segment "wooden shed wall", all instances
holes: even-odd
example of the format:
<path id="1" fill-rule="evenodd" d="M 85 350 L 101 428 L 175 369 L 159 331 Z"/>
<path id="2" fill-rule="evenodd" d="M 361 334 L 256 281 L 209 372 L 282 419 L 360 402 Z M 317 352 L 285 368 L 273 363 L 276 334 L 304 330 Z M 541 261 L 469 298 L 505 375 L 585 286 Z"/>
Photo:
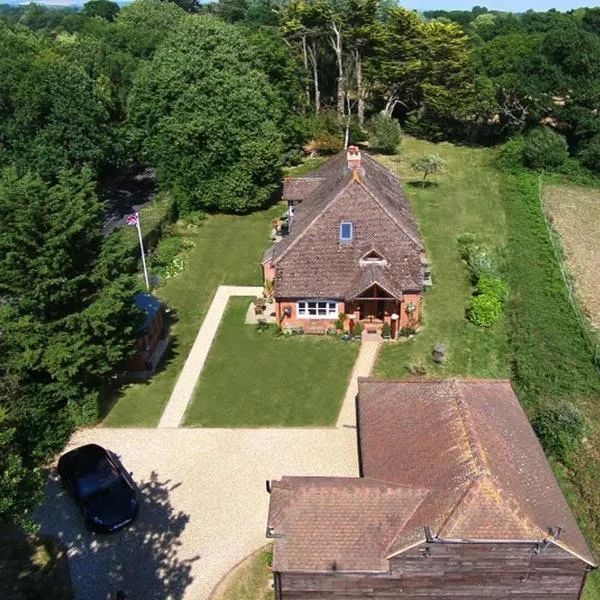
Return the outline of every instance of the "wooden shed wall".
<path id="1" fill-rule="evenodd" d="M 467 544 L 431 543 L 424 544 L 390 560 L 390 572 L 378 574 L 363 574 L 338 572 L 324 573 L 310 573 L 286 572 L 278 574 L 279 600 L 355 600 L 359 599 L 404 600 L 541 600 L 578 600 L 586 571 L 585 563 L 553 545 L 549 545 L 539 555 L 532 552 L 533 544 Z"/>

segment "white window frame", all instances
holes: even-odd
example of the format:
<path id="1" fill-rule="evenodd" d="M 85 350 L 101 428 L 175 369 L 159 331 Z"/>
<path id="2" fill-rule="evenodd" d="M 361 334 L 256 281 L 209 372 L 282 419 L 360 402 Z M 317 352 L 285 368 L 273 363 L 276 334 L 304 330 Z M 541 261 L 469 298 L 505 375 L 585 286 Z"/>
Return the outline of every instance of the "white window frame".
<path id="1" fill-rule="evenodd" d="M 353 239 L 353 223 L 349 221 L 344 221 L 340 223 L 339 234 L 339 239 L 341 243 L 350 243 Z M 342 233 L 344 225 L 348 225 L 350 228 L 350 236 L 348 237 L 343 237 Z"/>
<path id="2" fill-rule="evenodd" d="M 296 302 L 296 313 L 298 319 L 337 319 L 339 315 L 337 301 L 333 300 L 311 299 L 303 299 Z"/>

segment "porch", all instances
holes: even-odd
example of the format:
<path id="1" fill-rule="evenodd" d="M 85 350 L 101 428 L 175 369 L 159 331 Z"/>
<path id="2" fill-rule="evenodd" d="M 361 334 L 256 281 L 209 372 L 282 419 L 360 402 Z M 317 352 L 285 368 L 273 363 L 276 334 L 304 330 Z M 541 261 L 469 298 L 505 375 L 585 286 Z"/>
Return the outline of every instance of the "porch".
<path id="1" fill-rule="evenodd" d="M 365 332 L 369 334 L 381 334 L 385 323 L 390 326 L 392 339 L 396 338 L 399 328 L 399 321 L 402 298 L 396 298 L 379 286 L 375 284 L 356 297 L 346 301 L 346 312 L 355 323 L 359 323 L 363 327 Z"/>

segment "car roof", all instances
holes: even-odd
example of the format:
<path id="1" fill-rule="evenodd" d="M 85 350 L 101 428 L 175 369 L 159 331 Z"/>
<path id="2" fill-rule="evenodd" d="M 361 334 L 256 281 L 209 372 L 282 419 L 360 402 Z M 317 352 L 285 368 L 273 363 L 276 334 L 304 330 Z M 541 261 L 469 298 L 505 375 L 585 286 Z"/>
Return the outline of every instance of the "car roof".
<path id="1" fill-rule="evenodd" d="M 104 448 L 96 444 L 88 444 L 72 450 L 63 455 L 59 460 L 58 466 L 59 470 L 68 469 L 80 473 L 84 473 L 93 469 L 99 463 L 107 459 L 109 454 Z"/>

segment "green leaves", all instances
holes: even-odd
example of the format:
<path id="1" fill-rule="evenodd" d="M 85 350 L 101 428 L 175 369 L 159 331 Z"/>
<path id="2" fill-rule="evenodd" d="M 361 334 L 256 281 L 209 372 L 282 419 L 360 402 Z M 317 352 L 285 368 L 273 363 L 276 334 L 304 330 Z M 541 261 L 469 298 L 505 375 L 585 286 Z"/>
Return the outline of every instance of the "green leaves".
<path id="1" fill-rule="evenodd" d="M 106 377 L 133 353 L 140 316 L 132 301 L 136 286 L 134 278 L 114 272 L 111 280 L 104 279 L 95 267 L 102 247 L 100 228 L 103 211 L 95 193 L 95 182 L 90 171 L 58 171 L 55 183 L 48 183 L 32 173 L 19 177 L 15 168 L 3 171 L 0 177 L 0 421 L 0 479 L 4 499 L 0 504 L 0 520 L 23 522 L 27 511 L 39 496 L 41 483 L 38 466 L 62 448 L 75 426 L 97 418 L 99 393 Z"/>
<path id="2" fill-rule="evenodd" d="M 185 211 L 206 207 L 233 212 L 244 212 L 265 206 L 278 186 L 283 142 L 276 126 L 280 116 L 277 110 L 278 101 L 264 74 L 253 68 L 253 51 L 236 29 L 212 18 L 195 16 L 187 18 L 157 52 L 152 62 L 142 68 L 138 74 L 129 101 L 129 121 L 146 157 L 155 164 L 161 184 L 173 187 L 180 207 Z"/>

